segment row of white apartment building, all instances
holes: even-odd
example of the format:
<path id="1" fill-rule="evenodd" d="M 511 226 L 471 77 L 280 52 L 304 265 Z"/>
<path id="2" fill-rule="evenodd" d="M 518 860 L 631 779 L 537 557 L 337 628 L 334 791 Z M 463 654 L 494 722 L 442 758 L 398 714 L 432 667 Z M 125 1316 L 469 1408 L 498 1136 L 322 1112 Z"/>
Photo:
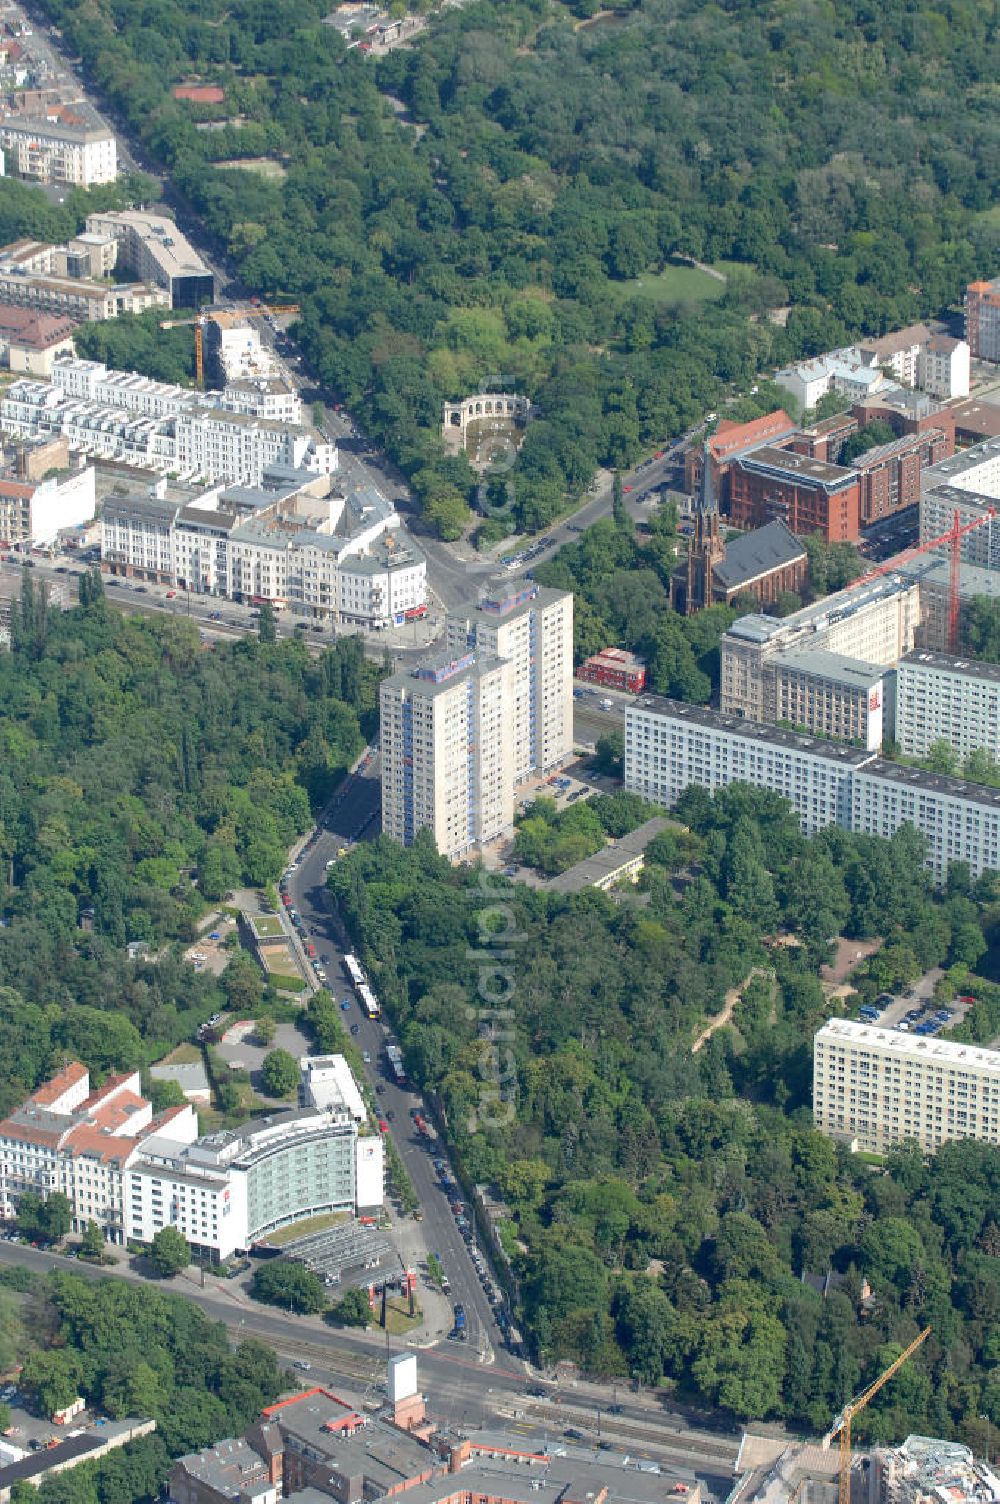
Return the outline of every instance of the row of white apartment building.
<path id="1" fill-rule="evenodd" d="M 403 529 L 393 503 L 371 487 L 343 495 L 333 490 L 331 478 L 279 466 L 265 469 L 257 486 L 214 487 L 204 491 L 168 487 L 163 479 L 146 495 L 124 487 L 106 496 L 101 513 L 101 567 L 112 575 L 134 577 L 201 594 L 284 608 L 319 621 L 377 630 L 421 617 L 427 611 L 426 557 Z"/>
<path id="2" fill-rule="evenodd" d="M 914 1140 L 929 1153 L 946 1141 L 970 1138 L 1000 1146 L 1000 1052 L 932 1037 L 919 1037 L 849 1020 L 830 1020 L 815 1034 L 813 1054 L 813 1118 L 818 1131 L 863 1150 L 882 1154 L 901 1141 Z"/>
<path id="3" fill-rule="evenodd" d="M 0 402 L 0 428 L 21 439 L 65 437 L 72 447 L 94 458 L 192 479 L 258 486 L 265 470 L 276 465 L 330 475 L 338 468 L 337 447 L 300 423 L 301 403 L 284 383 L 243 381 L 216 393 L 198 393 L 126 372 L 110 371 L 100 363 L 75 360 L 56 361 L 50 383 L 25 379 L 13 383 Z M 299 415 L 293 420 L 267 415 L 277 411 Z"/>
<path id="4" fill-rule="evenodd" d="M 971 360 L 969 343 L 941 333 L 935 333 L 922 323 L 853 346 L 831 351 L 777 371 L 773 380 L 787 392 L 801 411 L 813 409 L 822 397 L 834 391 L 855 401 L 877 394 L 887 396 L 902 386 L 917 389 L 942 400 L 969 396 Z"/>
<path id="5" fill-rule="evenodd" d="M 629 706 L 625 716 L 624 787 L 652 802 L 672 807 L 687 787 L 698 786 L 713 791 L 739 781 L 772 791 L 788 799 L 807 835 L 834 823 L 854 832 L 887 837 L 908 823 L 928 840 L 928 865 L 937 883 L 944 882 L 951 862 L 966 862 L 975 878 L 987 870 L 1000 871 L 1000 790 L 884 761 L 868 749 L 756 723 L 677 701 L 655 699 L 650 704 Z"/>
<path id="6" fill-rule="evenodd" d="M 116 137 L 99 115 L 86 102 L 78 101 L 71 105 L 56 106 L 46 114 L 13 113 L 5 109 L 0 118 L 0 146 L 3 152 L 5 172 L 46 184 L 86 188 L 115 181 L 118 173 Z"/>
<path id="7" fill-rule="evenodd" d="M 429 829 L 441 854 L 454 858 L 508 834 L 513 826 L 515 789 L 533 775 L 556 766 L 571 753 L 573 742 L 572 697 L 573 594 L 520 582 L 488 591 L 472 614 L 448 621 L 445 651 L 385 680 L 380 687 L 380 744 L 382 764 L 382 830 L 403 844 L 410 844 L 421 829 Z"/>
<path id="8" fill-rule="evenodd" d="M 946 742 L 962 760 L 978 749 L 986 752 L 996 761 L 1000 761 L 1000 666 L 952 654 L 917 649 L 900 659 L 896 672 L 895 715 L 895 738 L 903 755 L 918 758 L 926 757 L 935 743 Z"/>
<path id="9" fill-rule="evenodd" d="M 110 1242 L 149 1241 L 166 1225 L 176 1226 L 199 1253 L 222 1260 L 278 1228 L 307 1216 L 333 1211 L 366 1212 L 383 1204 L 384 1167 L 381 1135 L 369 1132 L 358 1092 L 336 1091 L 336 1078 L 324 1071 L 320 1100 L 311 1085 L 311 1060 L 302 1061 L 304 1107 L 252 1121 L 241 1128 L 198 1138 L 196 1115 L 189 1103 L 154 1116 L 150 1103 L 141 1096 L 139 1072 L 113 1077 L 92 1091 L 87 1068 L 73 1061 L 0 1122 L 0 1216 L 13 1217 L 22 1196 L 30 1192 L 44 1199 L 57 1190 L 70 1199 L 74 1231 L 81 1232 L 92 1219 Z"/>

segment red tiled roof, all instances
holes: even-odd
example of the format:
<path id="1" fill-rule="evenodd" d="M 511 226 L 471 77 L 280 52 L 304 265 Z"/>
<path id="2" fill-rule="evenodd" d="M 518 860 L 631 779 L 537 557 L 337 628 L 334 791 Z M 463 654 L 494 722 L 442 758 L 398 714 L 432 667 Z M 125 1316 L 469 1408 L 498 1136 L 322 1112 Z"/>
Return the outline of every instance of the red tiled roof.
<path id="1" fill-rule="evenodd" d="M 49 1106 L 71 1087 L 88 1078 L 89 1074 L 86 1067 L 75 1061 L 68 1064 L 52 1078 L 37 1089 L 29 1100 L 38 1106 Z"/>
<path id="2" fill-rule="evenodd" d="M 30 500 L 34 494 L 35 486 L 27 483 L 0 479 L 0 495 L 11 499 Z"/>
<path id="3" fill-rule="evenodd" d="M 135 1139 L 128 1137 L 116 1137 L 99 1127 L 88 1124 L 81 1124 L 70 1131 L 63 1146 L 74 1155 L 97 1154 L 105 1163 L 126 1157 L 135 1147 Z"/>
<path id="4" fill-rule="evenodd" d="M 714 459 L 720 460 L 755 443 L 763 443 L 777 435 L 793 429 L 794 425 L 787 413 L 780 409 L 741 425 L 728 419 L 720 422 L 715 433 L 708 441 L 708 447 Z"/>

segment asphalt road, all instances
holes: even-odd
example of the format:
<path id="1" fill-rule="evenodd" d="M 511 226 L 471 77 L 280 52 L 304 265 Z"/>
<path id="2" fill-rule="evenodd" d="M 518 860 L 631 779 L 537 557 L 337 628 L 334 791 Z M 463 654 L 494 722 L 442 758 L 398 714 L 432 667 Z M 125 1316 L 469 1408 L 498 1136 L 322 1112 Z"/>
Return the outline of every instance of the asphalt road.
<path id="1" fill-rule="evenodd" d="M 592 1435 L 611 1436 L 624 1451 L 663 1461 L 669 1479 L 688 1481 L 696 1476 L 715 1499 L 723 1499 L 730 1487 L 739 1438 L 731 1433 L 716 1434 L 696 1426 L 652 1395 L 633 1396 L 623 1388 L 582 1384 L 558 1388 L 525 1378 L 522 1366 L 503 1356 L 493 1366 L 483 1367 L 469 1349 L 454 1343 L 417 1351 L 420 1379 L 431 1412 L 463 1428 L 495 1427 L 499 1417 L 524 1434 L 555 1437 L 569 1424 Z M 292 1316 L 254 1303 L 237 1288 L 211 1278 L 201 1288 L 194 1270 L 167 1283 L 163 1287 L 184 1296 L 227 1327 L 233 1340 L 252 1338 L 264 1341 L 288 1362 L 305 1359 L 312 1364 L 306 1382 L 347 1383 L 356 1391 L 384 1392 L 387 1345 L 380 1332 L 333 1332 L 317 1318 Z M 40 1272 L 59 1267 L 92 1279 L 117 1278 L 144 1283 L 144 1278 L 129 1262 L 101 1271 L 77 1261 L 71 1266 L 62 1256 L 24 1246 L 0 1243 L 0 1264 L 18 1264 Z"/>
<path id="2" fill-rule="evenodd" d="M 435 1156 L 446 1157 L 439 1142 L 432 1147 L 414 1128 L 411 1111 L 426 1111 L 417 1093 L 399 1088 L 388 1071 L 384 1048 L 393 1036 L 386 1020 L 368 1020 L 360 1009 L 341 959 L 347 944 L 326 887 L 327 862 L 334 860 L 345 838 L 357 839 L 376 834 L 379 827 L 380 791 L 377 759 L 364 773 L 351 775 L 333 807 L 327 812 L 317 837 L 299 858 L 298 868 L 287 875 L 287 889 L 317 947 L 327 978 L 327 985 L 338 1002 L 350 998 L 350 1008 L 343 1015 L 345 1025 L 359 1029 L 354 1041 L 371 1059 L 366 1071 L 381 1110 L 393 1113 L 390 1131 L 420 1203 L 423 1216 L 422 1231 L 428 1252 L 438 1254 L 451 1286 L 451 1302 L 464 1304 L 470 1334 L 463 1352 L 486 1360 L 503 1352 L 505 1343 L 431 1161 Z"/>

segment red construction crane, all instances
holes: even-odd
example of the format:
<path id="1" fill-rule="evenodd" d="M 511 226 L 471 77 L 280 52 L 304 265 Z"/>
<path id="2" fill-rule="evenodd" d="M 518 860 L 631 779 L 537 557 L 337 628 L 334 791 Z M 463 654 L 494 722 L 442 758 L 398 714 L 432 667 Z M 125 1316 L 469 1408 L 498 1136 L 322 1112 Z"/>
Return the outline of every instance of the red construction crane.
<path id="1" fill-rule="evenodd" d="M 946 545 L 951 547 L 948 607 L 948 649 L 953 653 L 958 650 L 958 638 L 960 595 L 961 541 L 964 536 L 994 519 L 997 515 L 997 509 L 992 507 L 971 521 L 963 524 L 959 510 L 954 511 L 952 524 L 948 531 L 930 540 L 902 551 L 887 563 L 867 572 L 852 582 L 848 589 L 854 589 L 897 570 L 899 565 L 918 555 Z"/>

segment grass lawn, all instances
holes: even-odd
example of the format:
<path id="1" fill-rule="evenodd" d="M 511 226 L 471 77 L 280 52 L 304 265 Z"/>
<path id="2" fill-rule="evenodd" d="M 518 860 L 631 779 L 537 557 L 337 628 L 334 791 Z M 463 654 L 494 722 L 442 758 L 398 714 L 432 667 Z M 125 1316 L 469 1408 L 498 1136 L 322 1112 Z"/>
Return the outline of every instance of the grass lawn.
<path id="1" fill-rule="evenodd" d="M 264 1241 L 270 1245 L 283 1246 L 301 1237 L 315 1234 L 327 1230 L 348 1220 L 349 1215 L 346 1211 L 320 1215 L 304 1219 L 267 1235 Z"/>
<path id="2" fill-rule="evenodd" d="M 270 158 L 245 158 L 222 161 L 215 164 L 218 168 L 228 170 L 237 170 L 255 173 L 268 179 L 282 180 L 288 175 L 284 166 Z"/>
<path id="3" fill-rule="evenodd" d="M 201 1050 L 193 1044 L 185 1042 L 180 1044 L 156 1064 L 165 1064 L 175 1065 L 200 1063 L 202 1059 Z"/>
<path id="4" fill-rule="evenodd" d="M 306 985 L 301 976 L 269 971 L 269 980 L 276 990 L 294 994 L 303 991 Z"/>
<path id="5" fill-rule="evenodd" d="M 281 938 L 284 932 L 280 920 L 276 915 L 257 914 L 252 916 L 252 925 L 258 936 L 265 938 Z"/>
<path id="6" fill-rule="evenodd" d="M 408 1300 L 398 1297 L 387 1300 L 386 1319 L 386 1328 L 392 1336 L 402 1336 L 414 1330 L 423 1323 L 423 1314 L 419 1304 L 415 1305 L 415 1316 L 410 1318 Z M 375 1321 L 371 1324 L 377 1324 L 380 1305 L 377 1295 Z"/>
<path id="7" fill-rule="evenodd" d="M 295 975 L 297 969 L 294 962 L 289 944 L 287 940 L 282 946 L 269 946 L 261 951 L 262 960 L 267 973 L 272 977 L 277 974 L 282 975 Z"/>
<path id="8" fill-rule="evenodd" d="M 986 210 L 978 212 L 975 217 L 979 220 L 988 223 L 995 228 L 1000 229 L 1000 203 Z"/>
<path id="9" fill-rule="evenodd" d="M 635 279 L 621 283 L 609 282 L 609 290 L 618 291 L 621 295 L 640 296 L 657 303 L 695 303 L 719 298 L 725 290 L 725 283 L 698 268 L 683 264 L 668 265 L 660 274 L 646 273 Z"/>

